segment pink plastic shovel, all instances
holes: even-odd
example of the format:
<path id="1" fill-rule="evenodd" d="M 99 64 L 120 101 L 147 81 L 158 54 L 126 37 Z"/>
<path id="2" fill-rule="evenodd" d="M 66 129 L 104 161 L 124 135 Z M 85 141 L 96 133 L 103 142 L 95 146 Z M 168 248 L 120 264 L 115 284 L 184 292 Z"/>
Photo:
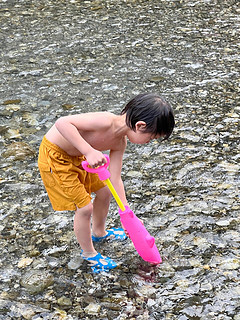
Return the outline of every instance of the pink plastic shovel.
<path id="1" fill-rule="evenodd" d="M 119 207 L 120 220 L 124 228 L 125 228 L 137 251 L 142 258 L 144 260 L 153 264 L 158 264 L 162 262 L 162 260 L 158 250 L 156 246 L 154 237 L 151 236 L 146 229 L 143 224 L 131 210 L 128 206 L 125 207 L 119 197 L 110 180 L 110 173 L 107 169 L 108 165 L 109 167 L 110 160 L 108 155 L 104 154 L 108 162 L 103 165 L 97 168 L 90 168 L 87 161 L 83 161 L 82 164 L 83 168 L 88 172 L 93 173 L 97 173 L 101 181 L 105 181 L 112 194 L 116 201 Z"/>

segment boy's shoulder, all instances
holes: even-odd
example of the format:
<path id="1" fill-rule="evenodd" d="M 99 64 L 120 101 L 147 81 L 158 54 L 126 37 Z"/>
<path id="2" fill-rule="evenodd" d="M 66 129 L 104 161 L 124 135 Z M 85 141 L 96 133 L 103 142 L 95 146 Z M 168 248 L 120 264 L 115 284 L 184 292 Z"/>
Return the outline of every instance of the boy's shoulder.
<path id="1" fill-rule="evenodd" d="M 94 113 L 89 113 L 89 116 L 93 118 L 94 119 L 96 123 L 100 124 L 102 126 L 111 127 L 116 117 L 116 115 L 112 113 L 108 112 L 96 112 Z"/>
<path id="2" fill-rule="evenodd" d="M 111 127 L 114 120 L 116 116 L 112 113 L 108 112 L 89 112 L 87 113 L 83 113 L 72 115 L 65 117 L 66 121 L 68 121 L 75 125 L 77 128 L 85 130 L 92 129 L 98 130 L 98 129 Z"/>
<path id="3" fill-rule="evenodd" d="M 94 112 L 90 112 L 79 114 L 80 115 L 93 115 L 103 117 L 101 116 L 107 117 L 111 117 L 116 116 L 115 114 L 107 111 L 98 111 Z"/>
<path id="4" fill-rule="evenodd" d="M 79 115 L 84 117 L 99 120 L 97 119 L 108 121 L 113 121 L 115 119 L 116 115 L 110 112 L 90 112 L 82 114 Z"/>

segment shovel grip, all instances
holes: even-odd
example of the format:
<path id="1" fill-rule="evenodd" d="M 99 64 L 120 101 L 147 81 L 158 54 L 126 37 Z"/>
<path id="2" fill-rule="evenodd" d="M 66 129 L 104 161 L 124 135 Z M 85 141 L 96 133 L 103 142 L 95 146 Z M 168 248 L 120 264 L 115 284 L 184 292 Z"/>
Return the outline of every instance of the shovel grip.
<path id="1" fill-rule="evenodd" d="M 83 161 L 82 163 L 82 167 L 88 172 L 93 173 L 97 173 L 99 176 L 100 180 L 105 180 L 109 178 L 110 176 L 110 174 L 107 168 L 109 166 L 110 160 L 109 156 L 106 154 L 104 154 L 105 157 L 107 161 L 106 163 L 96 168 L 89 167 L 89 163 L 87 161 Z"/>

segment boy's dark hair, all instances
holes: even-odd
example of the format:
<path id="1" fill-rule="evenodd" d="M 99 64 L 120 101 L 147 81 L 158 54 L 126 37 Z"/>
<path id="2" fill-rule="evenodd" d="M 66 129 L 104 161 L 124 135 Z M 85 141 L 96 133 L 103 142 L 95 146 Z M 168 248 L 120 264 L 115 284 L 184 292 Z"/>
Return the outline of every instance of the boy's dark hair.
<path id="1" fill-rule="evenodd" d="M 171 134 L 173 130 L 175 123 L 173 111 L 171 106 L 161 97 L 156 94 L 150 93 L 144 93 L 138 95 L 128 102 L 127 104 L 121 112 L 121 114 L 126 114 L 126 123 L 128 127 L 135 131 L 135 124 L 139 121 L 144 121 L 146 124 L 146 131 L 154 134 L 164 136 L 164 140 L 168 138 Z"/>

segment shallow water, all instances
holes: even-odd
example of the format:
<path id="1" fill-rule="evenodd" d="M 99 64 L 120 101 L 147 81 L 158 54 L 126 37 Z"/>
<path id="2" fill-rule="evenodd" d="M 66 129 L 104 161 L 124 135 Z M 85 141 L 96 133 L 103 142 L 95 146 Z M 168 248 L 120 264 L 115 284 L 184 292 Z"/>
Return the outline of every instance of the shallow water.
<path id="1" fill-rule="evenodd" d="M 1 252 L 0 269 L 1 291 L 0 302 L 0 319 L 176 319 L 183 320 L 230 319 L 239 320 L 240 268 L 239 251 L 239 213 L 240 209 L 239 184 L 239 8 L 236 1 L 210 1 L 206 0 L 174 1 L 121 0 L 91 1 L 62 1 L 4 1 L 0 2 L 0 36 L 1 46 L 0 73 L 0 126 L 1 166 L 0 189 L 1 194 L 0 225 Z M 158 267 L 151 266 L 138 256 L 130 240 L 119 244 L 111 242 L 96 246 L 98 250 L 116 260 L 120 266 L 112 272 L 95 275 L 79 257 L 79 249 L 72 230 L 73 212 L 54 213 L 41 182 L 37 166 L 38 147 L 44 134 L 59 116 L 81 112 L 107 110 L 118 113 L 132 96 L 144 91 L 159 92 L 172 104 L 176 115 L 176 127 L 170 140 L 161 144 L 153 143 L 144 146 L 128 145 L 124 158 L 123 177 L 129 202 L 134 212 L 139 216 L 155 239 L 163 260 Z M 107 227 L 120 226 L 116 205 L 113 200 Z"/>

